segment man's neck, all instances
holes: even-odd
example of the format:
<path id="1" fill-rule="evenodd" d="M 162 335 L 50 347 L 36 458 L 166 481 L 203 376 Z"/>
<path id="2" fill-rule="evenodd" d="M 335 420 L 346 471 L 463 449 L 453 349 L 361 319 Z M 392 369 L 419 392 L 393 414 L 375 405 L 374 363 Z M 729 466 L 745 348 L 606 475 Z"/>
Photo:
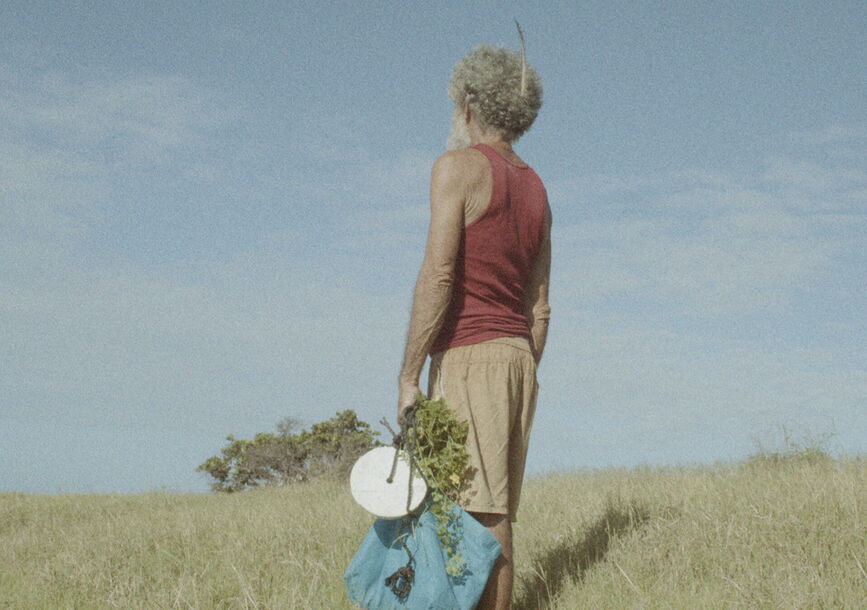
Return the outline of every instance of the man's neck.
<path id="1" fill-rule="evenodd" d="M 471 145 L 484 144 L 504 153 L 509 153 L 513 152 L 511 143 L 505 140 L 498 134 L 471 133 Z"/>
<path id="2" fill-rule="evenodd" d="M 483 144 L 492 148 L 504 158 L 514 164 L 520 165 L 524 165 L 524 161 L 514 152 L 510 142 L 506 141 L 499 135 L 493 136 L 485 136 L 475 137 L 471 139 L 471 146 L 479 144 Z"/>
<path id="3" fill-rule="evenodd" d="M 481 140 L 476 143 L 484 144 L 496 150 L 503 155 L 507 155 L 513 153 L 513 150 L 511 144 L 501 139 L 496 139 L 494 140 Z"/>

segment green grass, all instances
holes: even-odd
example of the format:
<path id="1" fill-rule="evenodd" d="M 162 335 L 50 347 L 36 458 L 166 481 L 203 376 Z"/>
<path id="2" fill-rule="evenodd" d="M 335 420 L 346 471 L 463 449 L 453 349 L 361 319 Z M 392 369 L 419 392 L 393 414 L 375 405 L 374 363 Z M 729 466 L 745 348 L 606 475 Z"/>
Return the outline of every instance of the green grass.
<path id="1" fill-rule="evenodd" d="M 646 468 L 551 475 L 528 480 L 516 529 L 516 610 L 596 608 L 867 608 L 867 460 L 863 459 L 753 459 L 743 464 L 684 468 Z M 269 608 L 348 609 L 341 576 L 372 519 L 353 503 L 345 483 L 321 482 L 228 495 L 171 494 L 38 496 L 13 493 L 0 493 L 0 608 L 26 609 L 105 608 Z"/>

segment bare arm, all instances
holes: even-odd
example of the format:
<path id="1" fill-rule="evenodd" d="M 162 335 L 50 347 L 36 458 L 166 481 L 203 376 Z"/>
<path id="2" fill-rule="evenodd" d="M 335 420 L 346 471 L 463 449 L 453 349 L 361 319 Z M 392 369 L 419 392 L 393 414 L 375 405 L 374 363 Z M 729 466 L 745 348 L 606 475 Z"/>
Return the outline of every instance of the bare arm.
<path id="1" fill-rule="evenodd" d="M 550 237 L 551 219 L 550 208 L 546 205 L 546 221 L 545 234 L 539 255 L 532 271 L 525 299 L 524 310 L 528 325 L 530 330 L 531 346 L 536 363 L 540 362 L 546 341 L 550 314 L 550 306 L 548 300 L 548 290 L 550 274 L 551 256 L 551 246 Z"/>
<path id="2" fill-rule="evenodd" d="M 441 327 L 450 302 L 453 290 L 455 262 L 459 248 L 464 219 L 464 207 L 466 199 L 466 180 L 459 153 L 445 153 L 433 166 L 430 189 L 431 218 L 424 258 L 415 287 L 408 334 L 403 362 L 399 378 L 398 421 L 406 407 L 412 404 L 419 389 L 419 377 L 428 353 Z"/>

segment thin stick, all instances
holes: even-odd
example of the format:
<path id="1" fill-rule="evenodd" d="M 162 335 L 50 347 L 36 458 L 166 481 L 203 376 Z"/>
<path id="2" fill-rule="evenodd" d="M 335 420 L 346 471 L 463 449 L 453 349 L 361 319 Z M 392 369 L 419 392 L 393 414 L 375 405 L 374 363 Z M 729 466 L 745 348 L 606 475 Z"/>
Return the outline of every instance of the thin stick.
<path id="1" fill-rule="evenodd" d="M 866 580 L 867 578 L 867 573 L 855 554 L 856 553 L 852 552 L 853 559 L 854 559 L 861 572 L 865 577 Z"/>
<path id="2" fill-rule="evenodd" d="M 526 60 L 525 39 L 519 23 L 516 19 L 515 22 L 520 42 L 522 55 L 522 67 L 520 91 L 521 95 L 522 96 L 526 95 L 526 81 L 527 65 Z"/>
<path id="3" fill-rule="evenodd" d="M 640 590 L 633 582 L 627 574 L 619 565 L 615 560 L 613 563 L 625 578 L 634 591 L 641 594 Z"/>

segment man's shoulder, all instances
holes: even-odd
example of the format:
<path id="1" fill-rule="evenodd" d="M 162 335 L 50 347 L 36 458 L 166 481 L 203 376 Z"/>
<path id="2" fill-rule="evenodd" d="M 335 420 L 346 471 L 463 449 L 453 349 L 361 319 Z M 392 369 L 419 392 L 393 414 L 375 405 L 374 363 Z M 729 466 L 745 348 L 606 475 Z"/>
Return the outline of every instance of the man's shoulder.
<path id="1" fill-rule="evenodd" d="M 433 165 L 433 175 L 445 180 L 454 180 L 472 182 L 489 169 L 489 161 L 483 153 L 473 148 L 464 148 L 456 150 L 447 151 L 438 157 Z"/>

